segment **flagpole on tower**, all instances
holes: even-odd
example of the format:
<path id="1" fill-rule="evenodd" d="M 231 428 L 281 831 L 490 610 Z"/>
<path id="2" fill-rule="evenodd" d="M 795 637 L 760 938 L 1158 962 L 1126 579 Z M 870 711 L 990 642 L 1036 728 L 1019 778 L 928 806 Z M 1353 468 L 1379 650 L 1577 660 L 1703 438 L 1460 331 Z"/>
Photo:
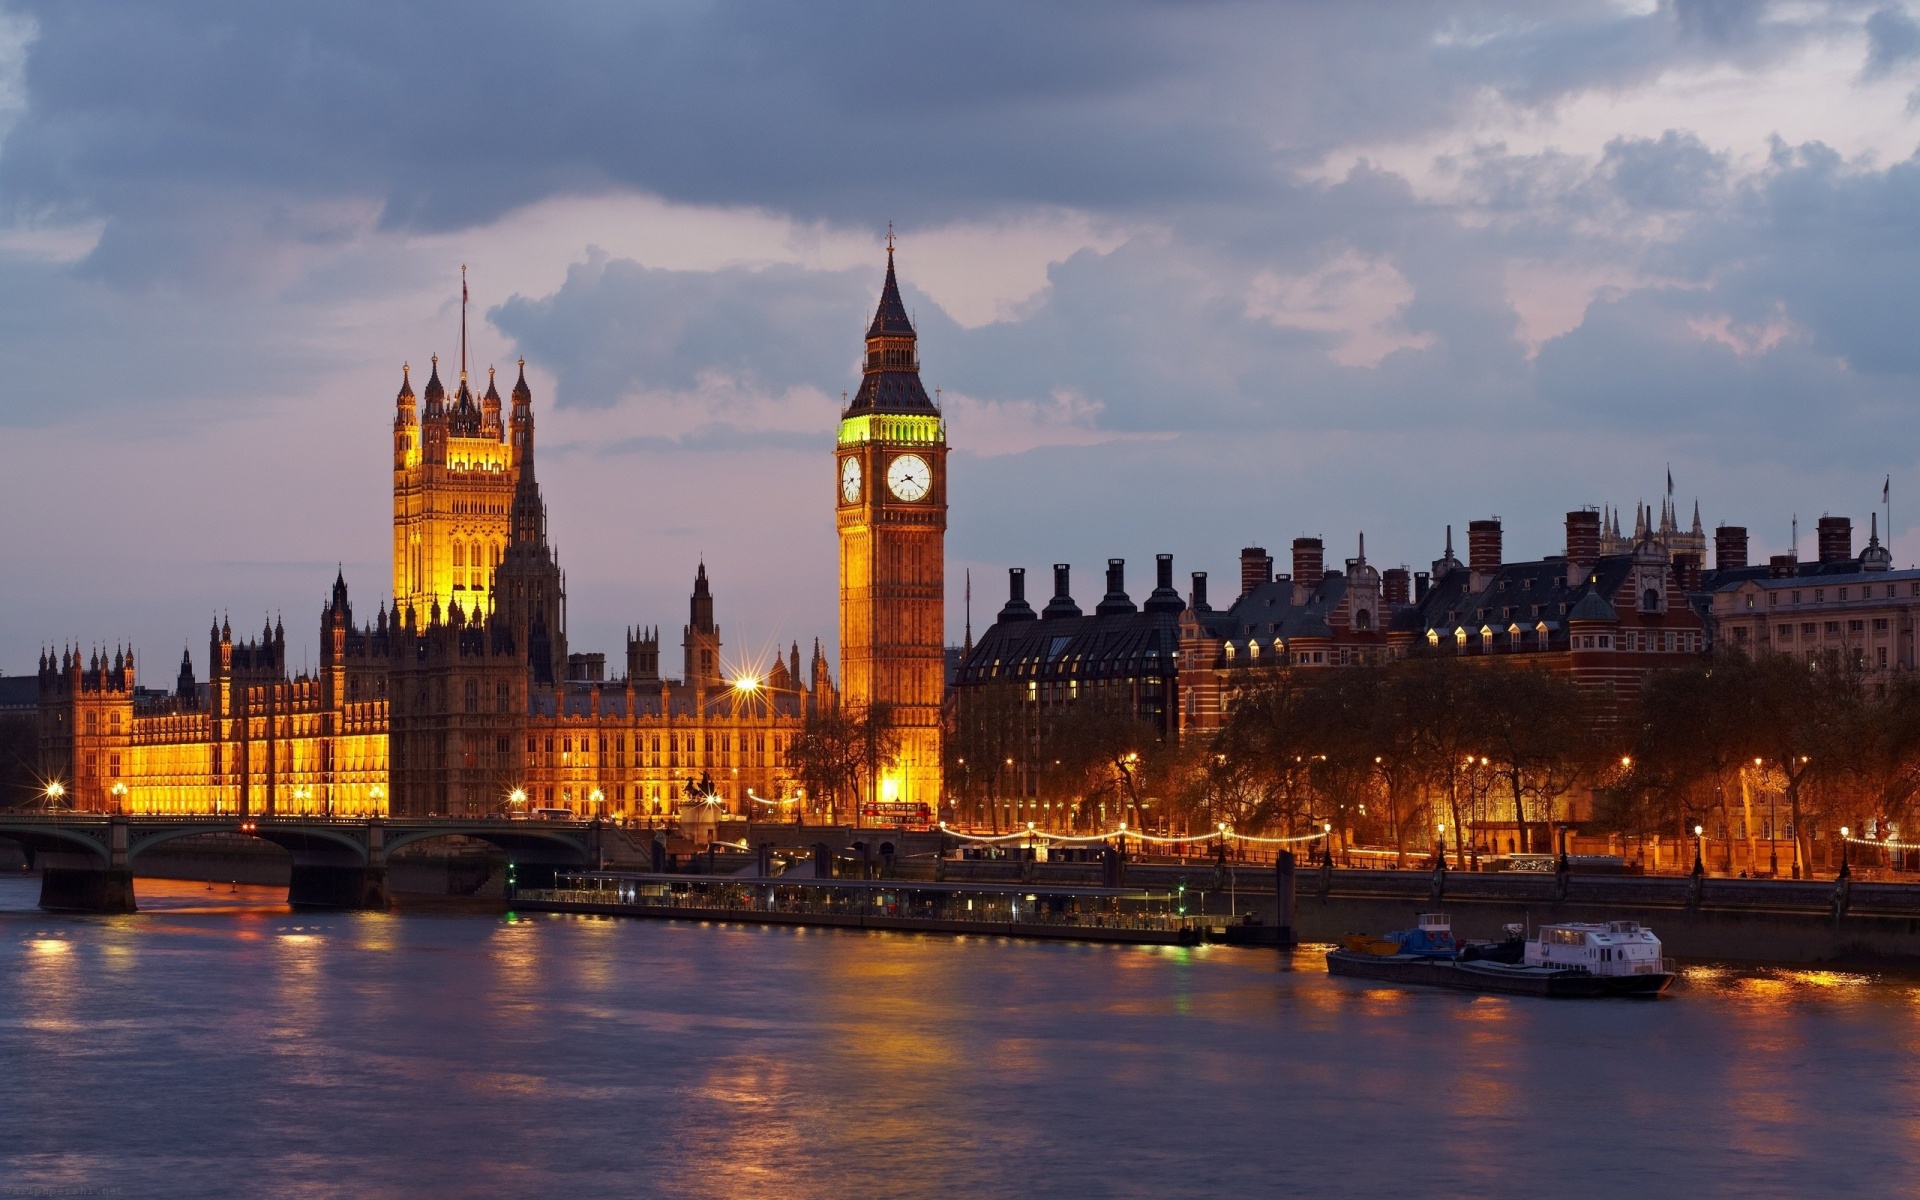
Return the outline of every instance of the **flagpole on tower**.
<path id="1" fill-rule="evenodd" d="M 467 308 L 468 304 L 467 267 L 462 263 L 461 351 L 460 374 L 462 381 L 466 380 L 468 365 Z"/>

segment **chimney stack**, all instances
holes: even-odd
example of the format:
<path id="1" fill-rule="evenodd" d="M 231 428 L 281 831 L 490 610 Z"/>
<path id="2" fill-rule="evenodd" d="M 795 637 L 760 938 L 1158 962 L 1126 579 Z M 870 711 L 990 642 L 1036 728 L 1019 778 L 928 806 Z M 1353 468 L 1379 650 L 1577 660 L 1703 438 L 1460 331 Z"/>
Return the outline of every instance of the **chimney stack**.
<path id="1" fill-rule="evenodd" d="M 1469 568 L 1473 577 L 1472 587 L 1476 592 L 1487 586 L 1498 573 L 1502 560 L 1502 526 L 1498 517 L 1489 519 L 1474 520 L 1469 523 Z"/>
<path id="2" fill-rule="evenodd" d="M 1715 532 L 1715 566 L 1717 570 L 1739 569 L 1748 566 L 1748 535 L 1746 527 L 1740 526 L 1720 525 Z"/>
<path id="3" fill-rule="evenodd" d="M 1405 565 L 1387 569 L 1381 576 L 1383 601 L 1390 606 L 1404 606 L 1410 603 L 1410 574 Z"/>
<path id="4" fill-rule="evenodd" d="M 1851 523 L 1849 518 L 1824 516 L 1819 519 L 1817 527 L 1818 561 L 1822 564 L 1847 560 L 1853 558 Z"/>
<path id="5" fill-rule="evenodd" d="M 1169 553 L 1156 554 L 1156 586 L 1143 606 L 1143 610 L 1150 613 L 1161 613 L 1178 614 L 1184 610 L 1185 603 L 1173 586 L 1173 555 Z"/>
<path id="6" fill-rule="evenodd" d="M 1256 588 L 1272 580 L 1272 560 L 1263 547 L 1246 547 L 1240 553 L 1242 597 L 1249 594 Z"/>
<path id="7" fill-rule="evenodd" d="M 1210 611 L 1207 600 L 1207 571 L 1192 572 L 1191 579 L 1190 607 L 1195 613 Z"/>
<path id="8" fill-rule="evenodd" d="M 1053 566 L 1055 582 L 1055 594 L 1042 612 L 1042 619 L 1053 619 L 1077 617 L 1083 615 L 1070 594 L 1070 564 L 1058 563 Z"/>
<path id="9" fill-rule="evenodd" d="M 1791 578 L 1798 574 L 1798 560 L 1794 555 L 1790 554 L 1771 556 L 1769 560 L 1769 577 L 1776 579 Z"/>
<path id="10" fill-rule="evenodd" d="M 1692 595 L 1701 592 L 1702 566 L 1699 555 L 1691 552 L 1675 553 L 1672 558 L 1672 568 L 1676 583 L 1683 594 Z"/>
<path id="11" fill-rule="evenodd" d="M 1109 558 L 1107 572 L 1107 592 L 1095 611 L 1097 616 L 1128 614 L 1136 612 L 1137 608 L 1125 592 L 1124 575 L 1124 558 Z"/>
<path id="12" fill-rule="evenodd" d="M 1431 588 L 1431 576 L 1429 572 L 1414 572 L 1414 603 L 1424 602 Z"/>
<path id="13" fill-rule="evenodd" d="M 1322 539 L 1314 537 L 1300 537 L 1292 542 L 1293 581 L 1296 589 L 1303 588 L 1309 593 L 1322 582 L 1324 571 L 1324 553 Z"/>
<path id="14" fill-rule="evenodd" d="M 1565 519 L 1566 539 L 1567 578 L 1568 586 L 1577 586 L 1598 561 L 1600 544 L 1600 514 L 1591 508 L 1568 512 Z"/>
<path id="15" fill-rule="evenodd" d="M 1036 615 L 1025 598 L 1024 577 L 1024 568 L 1009 568 L 1009 600 L 996 619 L 1001 622 L 1031 620 L 1036 619 Z"/>

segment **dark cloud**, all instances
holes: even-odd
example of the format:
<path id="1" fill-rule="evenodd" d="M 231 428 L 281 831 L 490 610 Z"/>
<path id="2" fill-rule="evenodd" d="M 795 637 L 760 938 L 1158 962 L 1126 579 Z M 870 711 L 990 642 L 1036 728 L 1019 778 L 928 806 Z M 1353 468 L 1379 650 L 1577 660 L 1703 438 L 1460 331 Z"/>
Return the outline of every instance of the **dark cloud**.
<path id="1" fill-rule="evenodd" d="M 1883 8 L 1869 15 L 1865 26 L 1869 39 L 1869 51 L 1863 74 L 1868 79 L 1882 78 L 1897 67 L 1920 56 L 1920 23 L 1903 9 Z"/>
<path id="2" fill-rule="evenodd" d="M 306 196 L 374 196 L 396 226 L 454 229 L 558 192 L 618 183 L 689 201 L 769 204 L 797 214 L 874 224 L 886 215 L 934 222 L 997 205 L 1054 204 L 1136 211 L 1178 201 L 1215 203 L 1264 195 L 1289 163 L 1342 145 L 1442 128 L 1490 85 L 1534 105 L 1577 90 L 1636 82 L 1675 63 L 1753 54 L 1751 5 L 1684 4 L 1639 17 L 1594 0 L 1563 7 L 1550 22 L 1522 3 L 1388 6 L 1102 3 L 887 6 L 865 0 L 548 8 L 502 3 L 252 5 L 229 0 L 164 3 L 65 0 L 29 7 L 39 31 L 28 68 L 29 108 L 0 155 L 0 193 L 15 206 L 62 205 L 127 217 L 177 189 L 252 189 L 266 183 Z M 1795 26 L 1766 25 L 1768 47 L 1790 42 Z"/>
<path id="3" fill-rule="evenodd" d="M 1708 203 L 1726 181 L 1726 156 L 1713 152 L 1693 134 L 1668 130 L 1657 140 L 1638 138 L 1619 138 L 1608 143 L 1601 165 L 1616 194 L 1632 206 L 1649 209 L 1694 210 Z"/>
<path id="4" fill-rule="evenodd" d="M 514 298 L 489 312 L 489 319 L 537 360 L 551 364 L 560 377 L 555 399 L 561 406 L 606 407 L 637 392 L 683 392 L 698 389 L 709 372 L 726 372 L 747 390 L 805 385 L 818 387 L 850 376 L 857 370 L 864 319 L 877 291 L 875 272 L 819 272 L 786 265 L 695 272 L 653 269 L 596 252 L 569 270 L 565 286 L 545 299 Z"/>
<path id="5" fill-rule="evenodd" d="M 47 1 L 23 6 L 36 28 L 0 166 L 0 422 L 21 439 L 172 437 L 164 453 L 125 452 L 66 533 L 32 542 L 13 577 L 58 570 L 92 594 L 112 594 L 112 553 L 67 558 L 58 544 L 139 518 L 127 554 L 188 527 L 149 590 L 196 604 L 232 579 L 191 576 L 200 541 L 221 561 L 260 545 L 266 560 L 339 533 L 336 513 L 240 501 L 297 478 L 302 495 L 353 496 L 356 544 L 379 548 L 390 372 L 454 341 L 452 300 L 419 300 L 500 217 L 546 199 L 638 191 L 686 204 L 757 210 L 823 231 L 999 224 L 1062 208 L 1118 232 L 1051 264 L 1047 288 L 1003 321 L 962 325 L 922 286 L 911 237 L 900 256 L 931 383 L 968 398 L 970 419 L 1057 412 L 1103 444 L 956 456 L 956 546 L 963 554 L 1146 553 L 1194 538 L 1224 558 L 1242 538 L 1373 529 L 1424 555 L 1437 476 L 1465 516 L 1593 502 L 1639 457 L 1689 456 L 1744 504 L 1860 469 L 1897 470 L 1920 385 L 1920 163 L 1854 158 L 1816 140 L 1777 141 L 1765 163 L 1683 118 L 1518 151 L 1476 133 L 1488 119 L 1549 126 L 1569 103 L 1634 97 L 1637 89 L 1788 64 L 1817 39 L 1865 31 L 1867 85 L 1920 58 L 1920 25 L 1904 10 L 1676 0 L 1637 12 L 1609 0 L 1279 5 L 1247 2 L 892 5 L 852 0 L 536 7 L 485 0 L 409 4 Z M 760 264 L 678 271 L 579 248 L 620 236 L 579 229 L 566 277 L 488 308 L 478 334 L 528 356 L 559 456 L 614 455 L 670 495 L 710 486 L 714 453 L 736 454 L 751 480 L 666 521 L 646 544 L 618 512 L 631 481 L 597 492 L 593 470 L 554 473 L 554 524 L 619 548 L 573 560 L 578 579 L 649 588 L 636 563 L 761 522 L 784 556 L 748 593 L 790 598 L 824 524 L 755 490 L 830 485 L 809 460 L 840 388 L 851 386 L 881 263 L 846 271 Z M 72 253 L 17 252 L 8 229 L 90 229 Z M 1378 161 L 1412 142 L 1450 147 L 1429 178 Z M 224 423 L 235 412 L 308 421 L 295 443 Z M 335 393 L 344 359 L 380 380 L 369 392 Z M 1557 277 L 1565 294 L 1530 299 L 1526 273 Z M 1119 524 L 1147 544 L 1097 546 Z M 1788 484 L 1747 486 L 1758 465 Z"/>

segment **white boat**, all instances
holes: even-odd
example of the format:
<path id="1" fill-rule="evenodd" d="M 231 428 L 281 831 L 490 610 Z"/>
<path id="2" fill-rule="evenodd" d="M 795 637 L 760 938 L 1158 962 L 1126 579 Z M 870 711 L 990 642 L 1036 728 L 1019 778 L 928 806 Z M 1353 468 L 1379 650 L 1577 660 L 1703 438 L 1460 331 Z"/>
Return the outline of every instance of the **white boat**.
<path id="1" fill-rule="evenodd" d="M 1660 942 L 1652 930 L 1634 921 L 1613 921 L 1602 923 L 1562 923 L 1542 925 L 1527 941 L 1523 961 L 1529 967 L 1572 968 L 1596 977 L 1606 977 L 1667 974 Z"/>

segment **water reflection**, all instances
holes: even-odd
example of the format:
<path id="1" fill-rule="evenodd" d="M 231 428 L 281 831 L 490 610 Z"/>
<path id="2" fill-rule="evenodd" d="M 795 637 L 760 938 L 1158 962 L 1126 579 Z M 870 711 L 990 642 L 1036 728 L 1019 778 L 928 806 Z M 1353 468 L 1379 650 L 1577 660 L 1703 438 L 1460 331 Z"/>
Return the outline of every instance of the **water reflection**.
<path id="1" fill-rule="evenodd" d="M 1672 997 L 1656 1003 L 1551 1003 L 1330 980 L 1319 952 L 1123 948 L 545 917 L 291 913 L 278 898 L 174 884 L 136 918 L 57 917 L 32 911 L 32 894 L 0 879 L 0 1065 L 36 1086 L 9 1099 L 0 1156 L 9 1186 L 211 1194 L 820 1196 L 1380 1194 L 1383 1166 L 1419 1195 L 1537 1195 L 1540 1177 L 1514 1167 L 1514 1149 L 1557 1130 L 1555 1180 L 1577 1195 L 1897 1194 L 1920 1158 L 1920 1066 L 1907 1046 L 1920 1023 L 1915 980 L 1857 972 L 1690 968 Z M 1873 1146 L 1873 1155 L 1832 1155 L 1834 1145 Z"/>

